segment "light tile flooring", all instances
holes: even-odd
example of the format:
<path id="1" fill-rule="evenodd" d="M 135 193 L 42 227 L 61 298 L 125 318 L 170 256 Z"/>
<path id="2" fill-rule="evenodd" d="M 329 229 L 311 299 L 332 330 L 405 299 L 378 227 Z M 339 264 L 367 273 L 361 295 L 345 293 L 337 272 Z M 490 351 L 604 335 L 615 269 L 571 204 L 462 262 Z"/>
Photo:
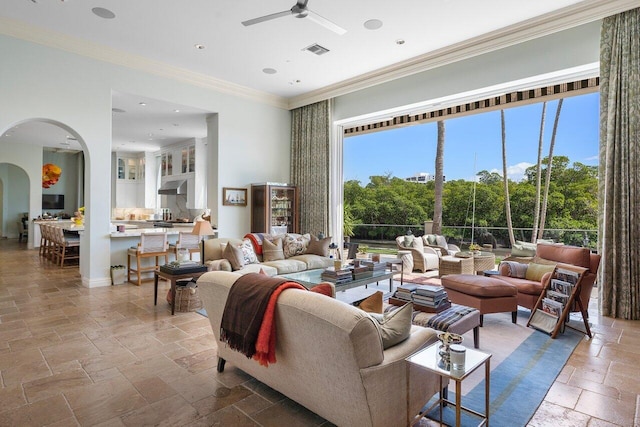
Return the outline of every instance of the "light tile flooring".
<path id="1" fill-rule="evenodd" d="M 172 317 L 163 299 L 153 306 L 153 286 L 148 282 L 139 287 L 130 284 L 88 290 L 81 285 L 77 268 L 60 269 L 40 260 L 37 250 L 26 250 L 26 245 L 6 239 L 0 242 L 0 426 L 67 426 L 84 425 L 119 426 L 164 425 L 195 426 L 329 426 L 333 425 L 229 365 L 222 374 L 216 372 L 216 344 L 207 319 L 195 313 L 180 313 Z M 531 421 L 529 426 L 631 426 L 640 424 L 637 412 L 640 389 L 638 358 L 640 351 L 640 323 L 598 317 L 596 306 L 592 303 L 591 316 L 595 337 L 580 344 Z M 161 282 L 161 294 L 168 292 L 168 284 Z"/>

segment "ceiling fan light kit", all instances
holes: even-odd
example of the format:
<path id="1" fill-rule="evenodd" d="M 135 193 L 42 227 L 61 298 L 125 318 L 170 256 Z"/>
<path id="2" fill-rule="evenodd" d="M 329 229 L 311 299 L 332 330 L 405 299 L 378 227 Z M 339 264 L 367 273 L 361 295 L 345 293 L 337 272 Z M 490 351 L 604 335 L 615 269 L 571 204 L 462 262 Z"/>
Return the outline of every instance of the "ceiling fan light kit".
<path id="1" fill-rule="evenodd" d="M 346 33 L 346 30 L 333 22 L 310 10 L 307 6 L 308 0 L 300 0 L 289 10 L 275 13 L 241 22 L 244 26 L 248 26 L 275 19 L 287 16 L 292 16 L 296 18 L 306 18 L 334 32 L 339 35 Z"/>

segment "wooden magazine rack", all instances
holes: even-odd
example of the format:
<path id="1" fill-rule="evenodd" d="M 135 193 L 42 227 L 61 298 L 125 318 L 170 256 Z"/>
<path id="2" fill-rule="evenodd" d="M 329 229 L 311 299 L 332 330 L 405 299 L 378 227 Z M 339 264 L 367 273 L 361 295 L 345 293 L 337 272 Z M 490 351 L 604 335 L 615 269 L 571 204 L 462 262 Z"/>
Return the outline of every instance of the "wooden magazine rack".
<path id="1" fill-rule="evenodd" d="M 531 312 L 527 325 L 550 334 L 551 338 L 556 338 L 559 332 L 563 332 L 565 326 L 583 333 L 592 338 L 591 332 L 588 321 L 587 309 L 583 306 L 580 296 L 583 277 L 587 269 L 580 267 L 562 264 L 553 271 L 552 278 L 547 281 L 541 294 Z M 582 315 L 585 331 L 578 329 L 568 324 L 570 314 L 574 305 Z M 567 282 L 572 286 L 566 286 Z"/>

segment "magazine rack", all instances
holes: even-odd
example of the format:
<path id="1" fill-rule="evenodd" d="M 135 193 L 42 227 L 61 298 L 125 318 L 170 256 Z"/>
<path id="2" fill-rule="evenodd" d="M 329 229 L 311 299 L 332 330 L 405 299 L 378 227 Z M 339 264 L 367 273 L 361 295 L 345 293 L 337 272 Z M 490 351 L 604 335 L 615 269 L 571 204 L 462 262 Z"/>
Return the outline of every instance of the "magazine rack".
<path id="1" fill-rule="evenodd" d="M 581 283 L 587 269 L 580 267 L 563 264 L 555 269 L 550 280 L 548 280 L 536 304 L 532 310 L 527 325 L 550 334 L 552 338 L 556 338 L 559 332 L 563 332 L 565 326 L 569 327 L 585 334 L 592 338 L 587 312 L 580 298 Z M 585 331 L 573 327 L 568 324 L 570 314 L 575 304 L 582 316 Z"/>

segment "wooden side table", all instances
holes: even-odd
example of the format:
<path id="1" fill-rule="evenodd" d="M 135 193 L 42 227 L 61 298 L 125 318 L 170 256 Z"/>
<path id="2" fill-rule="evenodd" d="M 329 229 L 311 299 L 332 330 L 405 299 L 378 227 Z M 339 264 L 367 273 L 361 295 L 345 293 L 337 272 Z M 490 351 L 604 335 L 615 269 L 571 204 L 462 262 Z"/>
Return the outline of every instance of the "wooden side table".
<path id="1" fill-rule="evenodd" d="M 172 297 L 171 310 L 171 315 L 174 315 L 175 311 L 176 289 L 176 281 L 183 279 L 195 279 L 199 277 L 203 274 L 208 271 L 208 267 L 204 265 L 200 267 L 190 267 L 188 272 L 181 273 L 179 268 L 174 271 L 176 272 L 170 272 L 159 270 L 154 270 L 154 306 L 157 305 L 158 283 L 159 278 L 170 281 L 171 285 L 171 293 Z"/>
<path id="2" fill-rule="evenodd" d="M 490 361 L 491 355 L 474 349 L 466 348 L 465 369 L 460 371 L 443 369 L 438 362 L 440 342 L 437 342 L 406 358 L 407 364 L 407 402 L 410 402 L 410 369 L 412 365 L 438 374 L 440 379 L 438 400 L 427 409 L 416 416 L 408 411 L 407 416 L 407 422 L 409 426 L 413 425 L 438 405 L 439 409 L 440 422 L 442 423 L 442 413 L 444 404 L 455 405 L 456 426 L 461 426 L 461 412 L 465 411 L 482 419 L 479 425 L 489 426 L 490 394 Z M 461 387 L 463 380 L 483 364 L 485 368 L 485 413 L 483 414 L 461 405 Z M 443 387 L 450 380 L 455 381 L 455 403 L 448 400 L 443 393 Z"/>

